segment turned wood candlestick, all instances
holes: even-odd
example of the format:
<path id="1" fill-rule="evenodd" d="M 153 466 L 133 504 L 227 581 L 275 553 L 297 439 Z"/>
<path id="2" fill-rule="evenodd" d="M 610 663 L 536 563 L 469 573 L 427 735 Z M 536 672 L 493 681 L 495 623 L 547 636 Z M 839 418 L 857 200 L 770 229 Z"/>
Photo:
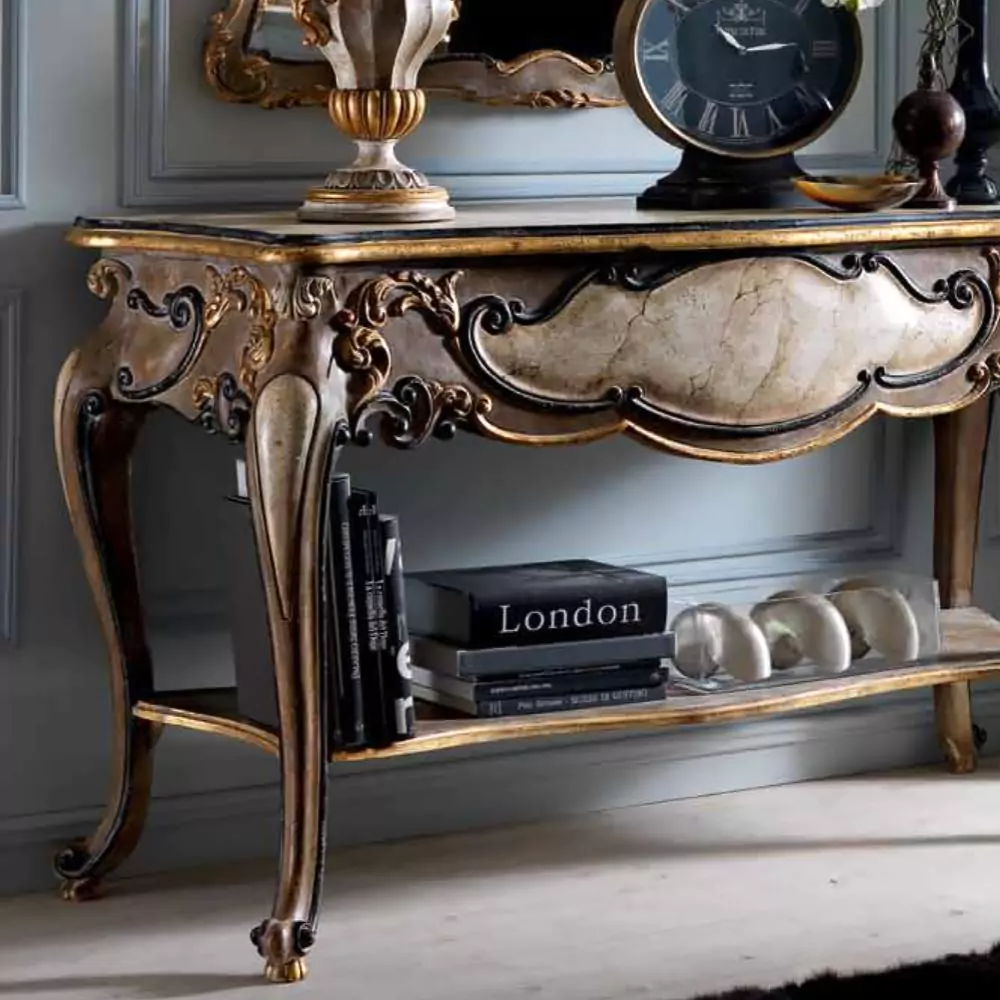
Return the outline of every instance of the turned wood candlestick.
<path id="1" fill-rule="evenodd" d="M 418 127 L 425 113 L 426 97 L 416 82 L 426 58 L 445 40 L 458 9 L 454 0 L 295 0 L 292 13 L 305 32 L 306 43 L 317 47 L 332 66 L 337 83 L 329 98 L 329 113 L 335 125 L 358 145 L 357 157 L 350 166 L 333 171 L 323 186 L 310 191 L 299 211 L 299 218 L 332 222 L 369 221 L 427 222 L 452 219 L 455 213 L 445 189 L 431 185 L 423 174 L 404 165 L 397 159 L 395 144 Z"/>
<path id="2" fill-rule="evenodd" d="M 911 208 L 950 209 L 955 207 L 956 201 L 947 194 L 941 182 L 939 163 L 956 152 L 964 138 L 966 123 L 962 107 L 953 96 L 935 85 L 938 74 L 936 60 L 932 55 L 926 54 L 921 59 L 918 88 L 902 99 L 895 112 L 892 124 L 900 146 L 917 162 L 919 174 L 924 183 L 920 190 L 906 205 Z"/>

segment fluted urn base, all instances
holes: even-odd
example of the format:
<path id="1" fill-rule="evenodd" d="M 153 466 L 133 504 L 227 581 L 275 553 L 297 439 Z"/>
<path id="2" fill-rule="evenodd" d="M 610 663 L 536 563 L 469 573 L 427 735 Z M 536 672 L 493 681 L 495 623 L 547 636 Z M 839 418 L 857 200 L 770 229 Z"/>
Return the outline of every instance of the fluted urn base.
<path id="1" fill-rule="evenodd" d="M 424 115 L 426 101 L 424 93 L 417 89 L 394 90 L 333 90 L 329 104 L 330 116 L 340 131 L 354 140 L 358 149 L 357 159 L 349 167 L 333 171 L 323 186 L 310 190 L 298 214 L 304 220 L 335 222 L 383 221 L 412 222 L 446 221 L 456 217 L 446 189 L 431 185 L 423 174 L 400 163 L 395 154 L 396 143 L 415 129 Z"/>
<path id="2" fill-rule="evenodd" d="M 308 192 L 305 201 L 298 210 L 298 217 L 304 221 L 339 222 L 343 223 L 373 221 L 410 223 L 444 221 L 455 218 L 455 208 L 450 204 L 448 191 L 443 188 L 426 184 L 420 187 L 390 187 L 378 188 L 333 184 L 328 181 L 327 186 L 315 188 Z M 343 176 L 351 172 L 346 170 L 330 176 L 332 181 L 351 180 Z"/>

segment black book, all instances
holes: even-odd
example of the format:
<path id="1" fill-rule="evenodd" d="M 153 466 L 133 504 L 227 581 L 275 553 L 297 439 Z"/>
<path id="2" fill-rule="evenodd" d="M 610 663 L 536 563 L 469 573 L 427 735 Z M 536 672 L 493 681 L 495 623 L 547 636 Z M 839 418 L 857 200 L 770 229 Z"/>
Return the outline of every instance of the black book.
<path id="1" fill-rule="evenodd" d="M 333 585 L 329 596 L 336 595 L 336 601 L 326 605 L 325 616 L 334 631 L 335 640 L 330 643 L 338 653 L 328 661 L 328 675 L 332 675 L 331 686 L 339 699 L 330 715 L 339 716 L 330 728 L 332 737 L 339 736 L 341 742 L 333 745 L 343 749 L 363 749 L 366 745 L 366 737 L 362 673 L 362 640 L 354 550 L 355 534 L 352 530 L 352 492 L 349 475 L 337 473 L 331 477 L 328 492 L 328 536 L 331 543 L 327 554 Z"/>
<path id="2" fill-rule="evenodd" d="M 481 701 L 473 701 L 455 697 L 415 683 L 414 690 L 421 699 L 479 718 L 493 718 L 530 715 L 640 704 L 665 700 L 666 694 L 664 685 L 575 694 L 530 696 Z"/>
<path id="3" fill-rule="evenodd" d="M 366 747 L 377 748 L 391 744 L 387 717 L 387 698 L 383 677 L 384 635 L 380 626 L 379 595 L 384 583 L 380 569 L 381 561 L 378 525 L 377 498 L 373 491 L 353 488 L 350 497 L 352 550 L 354 566 L 354 579 L 361 650 L 360 675 L 364 709 Z"/>
<path id="4" fill-rule="evenodd" d="M 667 585 L 664 578 L 643 571 L 586 560 L 570 560 L 556 562 L 408 574 L 406 599 L 411 633 L 432 636 L 469 649 L 529 645 L 658 633 L 665 631 L 667 616 Z"/>
<path id="5" fill-rule="evenodd" d="M 659 660 L 650 660 L 640 663 L 615 665 L 579 670 L 473 680 L 465 680 L 451 676 L 437 674 L 417 664 L 412 665 L 413 681 L 423 687 L 469 702 L 481 702 L 514 698 L 577 694 L 635 688 L 655 687 L 665 683 L 667 672 Z"/>
<path id="6" fill-rule="evenodd" d="M 569 642 L 555 642 L 529 646 L 509 646 L 498 648 L 465 649 L 425 636 L 414 635 L 411 642 L 411 658 L 413 662 L 436 673 L 471 680 L 537 673 L 550 675 L 553 671 L 592 670 L 612 663 L 620 665 L 674 657 L 675 651 L 675 636 L 670 631 L 645 635 L 627 636 Z"/>
<path id="7" fill-rule="evenodd" d="M 380 515 L 379 522 L 386 588 L 387 638 L 386 658 L 388 693 L 391 699 L 391 719 L 396 741 L 411 739 L 415 734 L 415 719 L 410 658 L 410 646 L 407 622 L 401 539 L 398 519 L 394 516 Z"/>
<path id="8" fill-rule="evenodd" d="M 317 607 L 318 629 L 318 645 L 322 690 L 321 695 L 325 704 L 328 749 L 339 750 L 345 747 L 345 729 L 350 726 L 350 711 L 349 694 L 342 669 L 344 662 L 339 648 L 341 640 L 338 634 L 338 616 L 336 612 L 337 588 L 337 572 L 333 550 L 338 541 L 338 524 L 331 515 L 333 484 L 328 480 L 322 517 L 318 559 L 318 596 Z"/>

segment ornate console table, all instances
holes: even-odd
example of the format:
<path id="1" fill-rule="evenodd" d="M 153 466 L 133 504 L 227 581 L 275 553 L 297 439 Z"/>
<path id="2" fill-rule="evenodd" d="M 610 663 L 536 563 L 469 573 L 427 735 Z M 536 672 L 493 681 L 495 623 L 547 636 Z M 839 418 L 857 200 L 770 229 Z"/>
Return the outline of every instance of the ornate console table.
<path id="1" fill-rule="evenodd" d="M 252 933 L 272 981 L 299 980 L 316 933 L 324 848 L 327 751 L 315 631 L 318 517 L 327 472 L 342 448 L 380 438 L 402 449 L 464 430 L 517 444 L 562 446 L 625 432 L 654 447 L 702 459 L 748 464 L 782 459 L 832 443 L 876 414 L 934 418 L 937 444 L 935 566 L 945 606 L 943 655 L 930 665 L 729 695 L 675 698 L 661 704 L 521 719 L 424 721 L 416 739 L 370 756 L 411 754 L 482 742 L 563 733 L 688 725 L 779 713 L 907 688 L 934 687 L 940 737 L 954 771 L 974 769 L 976 749 L 968 682 L 1000 671 L 1000 624 L 969 605 L 991 392 L 1000 381 L 1000 213 L 985 211 L 844 216 L 824 212 L 702 218 L 684 213 L 635 214 L 629 201 L 465 207 L 455 222 L 405 229 L 309 227 L 285 215 L 166 217 L 78 221 L 69 240 L 104 252 L 89 274 L 91 290 L 111 303 L 106 320 L 66 361 L 55 396 L 56 447 L 67 500 L 110 652 L 117 722 L 114 793 L 97 833 L 61 852 L 56 862 L 68 898 L 85 898 L 130 853 L 140 835 L 150 791 L 153 747 L 164 724 L 213 731 L 281 754 L 284 817 L 279 881 L 272 916 Z M 129 456 L 145 415 L 155 406 L 168 406 L 209 432 L 246 441 L 253 516 L 267 594 L 281 723 L 274 733 L 237 716 L 234 691 L 158 695 L 153 686 L 129 516 Z"/>

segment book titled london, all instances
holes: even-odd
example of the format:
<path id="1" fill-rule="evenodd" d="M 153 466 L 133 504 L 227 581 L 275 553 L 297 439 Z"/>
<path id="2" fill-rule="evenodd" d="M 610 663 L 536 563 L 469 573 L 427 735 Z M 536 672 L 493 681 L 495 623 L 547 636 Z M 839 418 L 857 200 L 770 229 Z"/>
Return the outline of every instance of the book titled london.
<path id="1" fill-rule="evenodd" d="M 665 578 L 644 571 L 587 560 L 567 560 L 552 562 L 413 573 L 406 576 L 406 602 L 411 633 L 436 637 L 467 649 L 527 645 L 661 633 L 665 631 L 667 612 L 667 584 Z"/>

